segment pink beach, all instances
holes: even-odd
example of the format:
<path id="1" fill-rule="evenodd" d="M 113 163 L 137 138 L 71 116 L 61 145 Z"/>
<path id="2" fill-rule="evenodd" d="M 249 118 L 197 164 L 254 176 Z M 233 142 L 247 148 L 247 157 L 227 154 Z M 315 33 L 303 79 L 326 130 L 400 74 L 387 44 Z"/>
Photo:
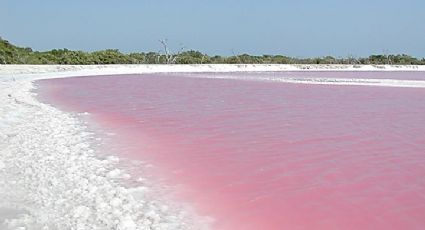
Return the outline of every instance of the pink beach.
<path id="1" fill-rule="evenodd" d="M 78 113 L 88 112 L 94 122 L 104 129 L 114 133 L 108 143 L 124 158 L 143 161 L 153 165 L 151 179 L 160 181 L 173 188 L 175 200 L 189 203 L 199 215 L 211 217 L 211 228 L 219 230 L 279 230 L 283 229 L 298 230 L 423 230 L 425 225 L 425 88 L 293 84 L 262 80 L 264 76 L 300 78 L 311 77 L 425 80 L 424 72 L 356 72 L 348 73 L 304 72 L 282 73 L 219 74 L 156 74 L 80 77 L 37 81 L 41 100 L 69 112 Z"/>

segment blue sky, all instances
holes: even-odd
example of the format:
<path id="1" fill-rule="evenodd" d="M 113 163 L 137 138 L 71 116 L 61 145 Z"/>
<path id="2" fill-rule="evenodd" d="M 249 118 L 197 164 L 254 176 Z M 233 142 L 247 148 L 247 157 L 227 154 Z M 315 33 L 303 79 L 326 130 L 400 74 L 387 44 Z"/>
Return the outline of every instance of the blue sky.
<path id="1" fill-rule="evenodd" d="M 139 51 L 157 51 L 161 48 L 158 39 L 168 38 L 171 47 L 178 50 L 180 45 L 211 54 L 229 55 L 233 53 L 266 54 L 281 54 L 298 57 L 333 55 L 334 56 L 364 56 L 376 53 L 404 53 L 425 58 L 425 0 L 359 0 L 355 1 L 341 0 L 220 0 L 98 0 L 0 0 L 0 36 L 18 45 L 29 46 L 37 50 L 46 50 L 56 48 L 65 48 L 89 51 L 108 48 L 117 48 L 124 52 Z"/>

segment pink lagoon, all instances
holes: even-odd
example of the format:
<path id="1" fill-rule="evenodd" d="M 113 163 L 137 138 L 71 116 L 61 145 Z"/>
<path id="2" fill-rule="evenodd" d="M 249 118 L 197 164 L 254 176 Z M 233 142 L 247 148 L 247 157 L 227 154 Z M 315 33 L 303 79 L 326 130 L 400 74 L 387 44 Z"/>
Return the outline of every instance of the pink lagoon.
<path id="1" fill-rule="evenodd" d="M 298 230 L 421 230 L 425 228 L 425 88 L 411 88 L 369 86 L 296 84 L 268 81 L 268 77 L 301 79 L 306 77 L 325 78 L 425 80 L 424 72 L 281 72 L 277 73 L 245 73 L 153 74 L 80 77 L 37 81 L 40 99 L 71 113 L 89 113 L 90 120 L 114 135 L 108 138 L 109 144 L 122 158 L 143 161 L 155 167 L 146 169 L 153 181 L 159 181 L 173 188 L 175 199 L 190 203 L 198 214 L 211 218 L 211 228 L 219 230 L 279 230 L 283 229 Z"/>

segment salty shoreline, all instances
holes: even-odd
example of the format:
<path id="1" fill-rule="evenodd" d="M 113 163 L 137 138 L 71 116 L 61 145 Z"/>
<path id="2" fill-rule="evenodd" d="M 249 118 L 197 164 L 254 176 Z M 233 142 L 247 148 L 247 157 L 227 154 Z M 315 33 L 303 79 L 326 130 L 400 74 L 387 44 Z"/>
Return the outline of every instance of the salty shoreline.
<path id="1" fill-rule="evenodd" d="M 292 65 L 268 64 L 213 64 L 191 65 L 110 65 L 0 65 L 0 76 L 9 74 L 18 75 L 57 73 L 61 73 L 62 76 L 69 76 L 78 72 L 81 76 L 103 74 L 114 74 L 118 73 L 123 74 L 151 73 L 160 72 L 247 72 L 252 71 L 256 72 L 273 71 L 425 71 L 425 66 L 411 65 L 331 65 L 310 65 L 296 64 Z"/>
<path id="2" fill-rule="evenodd" d="M 0 194 L 0 226 L 10 230 L 22 227 L 29 229 L 104 229 L 141 229 L 145 228 L 160 229 L 190 229 L 191 223 L 187 223 L 185 213 L 174 214 L 167 212 L 163 205 L 154 200 L 143 200 L 144 188 L 126 188 L 115 181 L 120 177 L 115 165 L 117 161 L 117 157 L 99 158 L 90 144 L 92 135 L 78 118 L 36 100 L 35 96 L 32 92 L 34 80 L 62 77 L 120 74 L 131 74 L 179 72 L 236 72 L 287 71 L 425 71 L 424 66 L 378 66 L 300 65 L 122 65 L 100 66 L 52 66 L 0 65 Z M 360 82 L 344 80 L 341 84 L 351 84 L 391 86 L 414 87 L 425 87 L 424 81 L 401 81 L 379 82 Z M 310 78 L 307 82 L 294 81 L 289 83 L 318 84 L 336 84 L 332 81 L 322 82 Z M 136 195 L 142 199 L 135 199 Z"/>
<path id="3" fill-rule="evenodd" d="M 36 101 L 31 91 L 32 86 L 30 81 L 15 81 L 11 83 L 2 82 L 1 93 L 2 102 L 1 115 L 1 161 L 0 183 L 2 184 L 0 192 L 0 210 L 5 213 L 2 218 L 2 229 L 16 229 L 20 227 L 27 229 L 155 229 L 191 229 L 184 213 L 168 213 L 164 205 L 157 200 L 147 198 L 146 187 L 126 188 L 116 181 L 122 177 L 124 172 L 114 167 L 119 159 L 113 156 L 100 158 L 96 154 L 96 149 L 91 145 L 93 136 L 84 124 L 71 114 L 64 113 L 50 106 Z"/>

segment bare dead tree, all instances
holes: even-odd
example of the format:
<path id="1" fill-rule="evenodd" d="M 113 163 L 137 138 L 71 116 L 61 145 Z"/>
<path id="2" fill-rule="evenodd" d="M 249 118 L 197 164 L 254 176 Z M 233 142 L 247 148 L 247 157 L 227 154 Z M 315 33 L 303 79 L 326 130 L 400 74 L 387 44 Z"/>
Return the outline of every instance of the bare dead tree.
<path id="1" fill-rule="evenodd" d="M 182 44 L 180 50 L 176 53 L 172 52 L 170 48 L 169 50 L 168 44 L 168 40 L 166 39 L 160 39 L 159 41 L 163 47 L 164 56 L 165 58 L 166 64 L 175 64 L 179 55 L 185 50 L 185 48 Z"/>
<path id="2" fill-rule="evenodd" d="M 167 39 L 161 39 L 158 41 L 162 44 L 165 58 L 166 64 L 171 64 L 172 56 L 172 55 L 169 50 L 168 46 L 168 42 Z"/>

